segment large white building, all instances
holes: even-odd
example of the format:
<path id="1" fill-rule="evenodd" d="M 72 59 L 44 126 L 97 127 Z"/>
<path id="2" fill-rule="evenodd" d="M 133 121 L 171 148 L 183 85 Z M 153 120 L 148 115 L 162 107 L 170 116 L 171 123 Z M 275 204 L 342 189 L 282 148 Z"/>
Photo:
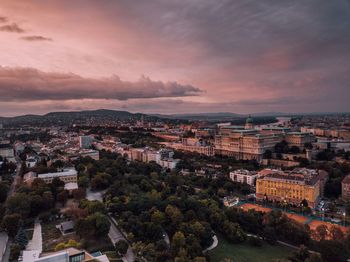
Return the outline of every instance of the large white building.
<path id="1" fill-rule="evenodd" d="M 258 130 L 254 128 L 251 118 L 248 118 L 245 126 L 226 126 L 220 127 L 218 133 L 215 137 L 215 153 L 221 155 L 226 155 L 234 157 L 241 160 L 256 160 L 260 162 L 263 158 L 264 153 L 268 150 L 273 151 L 276 144 L 284 140 L 291 146 L 296 146 L 302 149 L 304 148 L 305 143 L 311 143 L 315 141 L 315 137 L 311 133 L 297 132 L 290 132 L 289 129 L 281 128 L 272 128 Z"/>
<path id="2" fill-rule="evenodd" d="M 250 184 L 248 185 L 253 186 L 255 185 L 256 178 L 258 177 L 257 173 L 253 171 L 249 171 L 244 169 L 240 169 L 230 172 L 230 179 L 235 182 Z"/>
<path id="3" fill-rule="evenodd" d="M 42 174 L 38 174 L 38 178 L 42 179 L 46 182 L 44 183 L 51 183 L 54 178 L 58 178 L 65 183 L 77 183 L 77 171 L 74 169 L 67 169 L 61 172 L 50 173 Z"/>

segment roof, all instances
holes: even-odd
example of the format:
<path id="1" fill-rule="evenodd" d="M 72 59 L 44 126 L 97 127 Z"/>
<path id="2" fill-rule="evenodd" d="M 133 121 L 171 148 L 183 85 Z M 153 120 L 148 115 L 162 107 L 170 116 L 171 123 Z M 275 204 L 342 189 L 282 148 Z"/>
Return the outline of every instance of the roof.
<path id="1" fill-rule="evenodd" d="M 67 190 L 71 190 L 78 189 L 78 184 L 75 182 L 68 182 L 70 183 L 66 183 L 64 186 L 64 189 Z"/>
<path id="2" fill-rule="evenodd" d="M 38 178 L 44 178 L 57 177 L 68 176 L 72 176 L 77 175 L 77 171 L 74 169 L 68 169 L 62 172 L 51 173 L 41 174 L 38 175 Z"/>
<path id="3" fill-rule="evenodd" d="M 253 123 L 253 118 L 249 115 L 250 116 L 246 119 L 246 123 Z"/>
<path id="4" fill-rule="evenodd" d="M 73 229 L 74 227 L 74 222 L 72 221 L 65 221 L 67 222 L 62 222 L 60 225 L 62 230 L 64 231 Z"/>
<path id="5" fill-rule="evenodd" d="M 342 181 L 343 184 L 350 184 L 350 174 L 346 176 Z"/>

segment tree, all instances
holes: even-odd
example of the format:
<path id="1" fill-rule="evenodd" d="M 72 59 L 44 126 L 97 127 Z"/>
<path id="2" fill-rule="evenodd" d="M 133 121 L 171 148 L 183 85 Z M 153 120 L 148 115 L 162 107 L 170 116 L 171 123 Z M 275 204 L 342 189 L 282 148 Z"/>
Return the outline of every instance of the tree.
<path id="1" fill-rule="evenodd" d="M 115 249 L 118 254 L 122 256 L 124 256 L 127 252 L 129 246 L 127 242 L 124 240 L 119 240 L 119 241 L 115 243 Z"/>
<path id="2" fill-rule="evenodd" d="M 99 213 L 95 213 L 93 216 L 95 220 L 95 227 L 96 225 L 95 234 L 97 236 L 105 236 L 108 234 L 110 227 L 110 223 L 106 215 Z"/>
<path id="3" fill-rule="evenodd" d="M 325 240 L 323 240 L 318 243 L 317 248 L 317 252 L 321 253 L 322 257 L 325 262 L 342 262 L 347 261 L 348 258 L 350 254 L 349 249 L 343 241 Z"/>
<path id="4" fill-rule="evenodd" d="M 30 199 L 27 194 L 23 193 L 16 193 L 16 194 L 12 196 L 7 200 L 6 204 L 7 208 L 10 213 L 17 213 L 25 217 L 29 214 L 31 209 L 30 208 L 31 202 L 30 204 Z"/>
<path id="5" fill-rule="evenodd" d="M 101 213 L 95 213 L 91 215 L 90 215 L 85 218 L 82 218 L 77 221 L 75 225 L 75 230 L 79 236 L 86 238 L 87 237 L 102 237 L 107 235 L 109 231 L 110 227 L 110 223 L 106 215 L 105 215 Z"/>
<path id="6" fill-rule="evenodd" d="M 21 246 L 23 248 L 27 245 L 28 241 L 28 239 L 22 227 L 20 227 L 15 237 L 15 242 Z"/>
<path id="7" fill-rule="evenodd" d="M 79 176 L 78 183 L 79 187 L 86 188 L 89 186 L 89 178 L 85 175 L 83 176 Z"/>
<path id="8" fill-rule="evenodd" d="M 240 224 L 229 222 L 230 221 L 225 221 L 223 225 L 223 232 L 225 236 L 230 242 L 235 243 L 240 243 L 244 241 L 246 237 L 245 233 L 242 231 L 239 225 Z"/>
<path id="9" fill-rule="evenodd" d="M 271 159 L 272 157 L 272 151 L 268 149 L 264 152 L 263 157 L 263 158 L 267 159 Z"/>
<path id="10" fill-rule="evenodd" d="M 316 237 L 317 239 L 323 241 L 321 240 L 325 240 L 328 234 L 328 228 L 327 226 L 323 224 L 324 225 L 320 225 L 316 227 L 315 231 Z"/>
<path id="11" fill-rule="evenodd" d="M 176 254 L 185 244 L 185 237 L 184 235 L 180 230 L 173 235 L 171 243 L 172 248 Z"/>
<path id="12" fill-rule="evenodd" d="M 63 206 L 65 204 L 68 199 L 68 192 L 65 190 L 61 191 L 61 192 L 57 194 L 57 201 L 61 202 Z"/>
<path id="13" fill-rule="evenodd" d="M 344 239 L 345 236 L 342 230 L 337 226 L 335 226 L 333 225 L 330 230 L 330 234 L 332 239 L 335 240 L 340 240 Z"/>
<path id="14" fill-rule="evenodd" d="M 166 215 L 169 216 L 169 217 L 173 224 L 178 224 L 182 222 L 183 220 L 183 216 L 181 212 L 177 207 L 170 205 L 168 205 L 165 210 Z"/>
<path id="15" fill-rule="evenodd" d="M 74 199 L 79 200 L 84 199 L 86 196 L 86 189 L 84 188 L 77 188 L 79 189 L 74 189 L 72 193 L 74 198 Z"/>
<path id="16" fill-rule="evenodd" d="M 6 200 L 8 192 L 10 188 L 7 183 L 3 182 L 0 182 L 0 203 L 2 203 Z"/>
<path id="17" fill-rule="evenodd" d="M 19 228 L 21 219 L 21 215 L 16 213 L 8 215 L 7 215 L 3 218 L 2 222 L 2 226 L 7 232 L 10 237 L 14 237 L 16 234 Z"/>
<path id="18" fill-rule="evenodd" d="M 22 247 L 20 245 L 16 244 L 11 244 L 10 249 L 10 261 L 17 261 L 19 256 L 22 249 Z"/>
<path id="19" fill-rule="evenodd" d="M 161 225 L 161 224 L 165 222 L 166 218 L 164 213 L 158 210 L 154 211 L 151 217 L 151 220 L 153 223 Z"/>

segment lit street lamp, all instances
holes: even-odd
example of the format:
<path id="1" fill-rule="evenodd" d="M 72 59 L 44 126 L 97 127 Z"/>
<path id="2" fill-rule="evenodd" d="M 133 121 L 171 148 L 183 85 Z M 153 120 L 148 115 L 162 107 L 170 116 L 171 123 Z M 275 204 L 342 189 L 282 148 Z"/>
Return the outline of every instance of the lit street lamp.
<path id="1" fill-rule="evenodd" d="M 325 209 L 324 208 L 320 209 L 322 210 L 322 218 L 323 222 L 325 218 L 325 212 L 324 214 Z"/>

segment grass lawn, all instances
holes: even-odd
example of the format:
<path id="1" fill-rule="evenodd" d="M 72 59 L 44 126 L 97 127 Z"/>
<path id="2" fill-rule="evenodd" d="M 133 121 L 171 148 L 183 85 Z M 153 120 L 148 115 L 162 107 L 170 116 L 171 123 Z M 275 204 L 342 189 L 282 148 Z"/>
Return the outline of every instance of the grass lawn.
<path id="1" fill-rule="evenodd" d="M 52 221 L 54 222 L 42 223 L 42 228 L 43 246 L 43 250 L 47 252 L 52 251 L 54 251 L 55 247 L 58 243 L 65 243 L 69 241 L 71 239 L 76 241 L 79 243 L 80 239 L 79 238 L 75 233 L 69 234 L 63 236 L 60 231 L 56 227 L 56 225 L 60 223 L 59 221 Z"/>
<path id="2" fill-rule="evenodd" d="M 277 259 L 285 258 L 289 256 L 293 251 L 291 248 L 284 247 L 277 245 L 275 246 L 265 243 L 260 247 L 255 247 L 251 246 L 247 243 L 239 244 L 232 244 L 226 241 L 223 237 L 219 237 L 219 245 L 214 249 L 209 252 L 212 262 L 220 262 L 227 258 L 232 259 L 236 262 L 271 262 Z"/>
<path id="3" fill-rule="evenodd" d="M 122 259 L 120 259 L 115 251 L 108 251 L 103 253 L 106 255 L 107 255 L 107 256 L 110 261 L 111 262 L 122 262 Z"/>

